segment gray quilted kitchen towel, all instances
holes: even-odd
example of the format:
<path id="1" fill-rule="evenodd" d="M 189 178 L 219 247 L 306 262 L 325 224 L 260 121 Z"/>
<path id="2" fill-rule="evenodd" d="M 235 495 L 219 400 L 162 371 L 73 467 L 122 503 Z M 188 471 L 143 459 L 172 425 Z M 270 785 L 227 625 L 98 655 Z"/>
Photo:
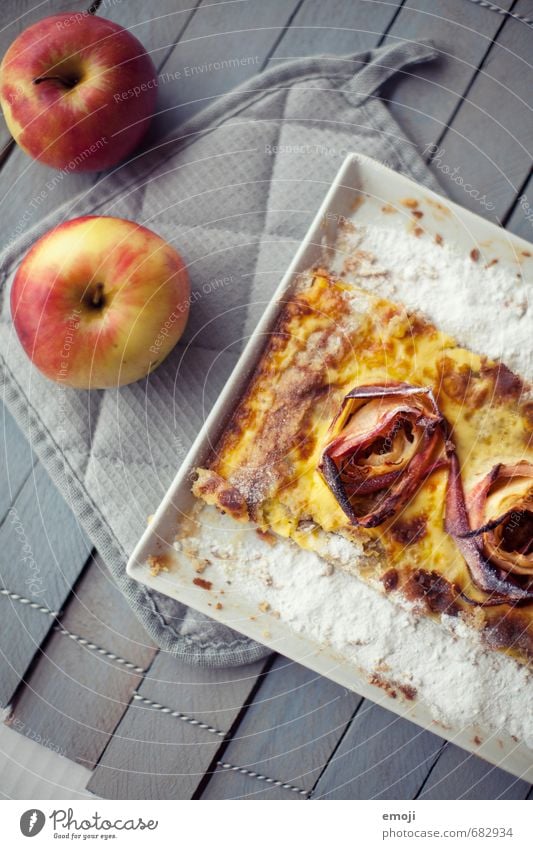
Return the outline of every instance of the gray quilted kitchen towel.
<path id="1" fill-rule="evenodd" d="M 103 178 L 90 190 L 52 214 L 6 250 L 1 260 L 2 286 L 0 342 L 3 370 L 3 398 L 111 571 L 113 577 L 152 638 L 167 652 L 188 661 L 212 666 L 239 665 L 267 655 L 268 649 L 127 578 L 124 565 L 150 514 L 154 512 L 230 372 L 250 332 L 279 281 L 347 152 L 357 151 L 371 156 L 433 188 L 437 188 L 424 162 L 377 96 L 380 86 L 397 72 L 436 55 L 430 46 L 397 45 L 354 56 L 297 60 L 264 73 L 215 103 L 161 143 Z M 110 215 L 133 219 L 156 231 L 185 255 L 192 283 L 191 312 L 186 334 L 168 359 L 144 381 L 115 390 L 82 392 L 49 382 L 31 367 L 18 342 L 10 320 L 8 292 L 16 266 L 29 245 L 45 231 L 67 219 L 85 214 Z"/>

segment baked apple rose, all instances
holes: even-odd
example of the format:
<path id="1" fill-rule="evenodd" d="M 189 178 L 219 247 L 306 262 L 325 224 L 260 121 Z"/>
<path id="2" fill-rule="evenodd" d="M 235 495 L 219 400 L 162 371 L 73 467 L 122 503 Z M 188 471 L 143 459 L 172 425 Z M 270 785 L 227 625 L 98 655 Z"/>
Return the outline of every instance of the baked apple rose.
<path id="1" fill-rule="evenodd" d="M 533 602 L 533 492 L 533 464 L 523 461 L 512 464 L 498 464 L 465 496 L 462 485 L 458 457 L 451 455 L 446 508 L 446 530 L 451 534 L 464 557 L 475 585 L 491 595 L 494 603 Z"/>
<path id="2" fill-rule="evenodd" d="M 431 389 L 400 382 L 388 382 L 380 384 L 358 386 L 349 392 L 330 428 L 333 437 L 323 451 L 318 468 L 340 506 L 353 524 L 368 528 L 376 527 L 395 514 L 407 503 L 427 476 L 447 462 L 444 456 L 446 441 L 446 423 L 437 406 Z"/>
<path id="3" fill-rule="evenodd" d="M 522 462 L 511 465 L 496 464 L 491 471 L 470 494 L 469 503 L 470 522 L 475 526 L 470 535 L 480 538 L 486 554 L 494 564 L 509 573 L 533 577 L 533 464 Z"/>

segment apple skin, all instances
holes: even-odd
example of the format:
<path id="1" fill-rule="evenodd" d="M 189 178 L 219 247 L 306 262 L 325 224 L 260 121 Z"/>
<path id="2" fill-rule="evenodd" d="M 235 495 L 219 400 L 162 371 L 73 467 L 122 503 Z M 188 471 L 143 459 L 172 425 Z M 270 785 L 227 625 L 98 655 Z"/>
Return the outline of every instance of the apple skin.
<path id="1" fill-rule="evenodd" d="M 32 246 L 17 270 L 11 291 L 11 312 L 16 332 L 25 351 L 36 367 L 48 378 L 72 387 L 89 389 L 115 387 L 136 381 L 148 374 L 168 355 L 182 334 L 187 321 L 190 302 L 190 286 L 183 258 L 168 243 L 148 229 L 128 220 L 103 216 L 88 216 L 71 220 L 46 233 Z"/>
<path id="2" fill-rule="evenodd" d="M 0 65 L 0 102 L 7 125 L 14 139 L 28 155 L 49 166 L 70 171 L 93 171 L 107 169 L 124 159 L 137 145 L 147 129 L 154 111 L 157 94 L 156 70 L 151 59 L 139 41 L 126 30 L 113 22 L 87 13 L 71 13 L 48 17 L 24 30 L 10 46 Z"/>

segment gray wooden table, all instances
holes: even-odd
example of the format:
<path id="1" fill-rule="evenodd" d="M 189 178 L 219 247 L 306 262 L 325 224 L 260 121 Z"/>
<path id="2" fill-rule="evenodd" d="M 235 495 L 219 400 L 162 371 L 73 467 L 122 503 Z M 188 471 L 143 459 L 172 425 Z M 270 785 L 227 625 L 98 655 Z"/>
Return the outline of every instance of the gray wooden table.
<path id="1" fill-rule="evenodd" d="M 0 703 L 11 707 L 7 721 L 12 728 L 92 770 L 88 791 L 107 798 L 531 798 L 531 786 L 278 655 L 238 670 L 214 671 L 184 666 L 153 646 L 111 581 L 101 561 L 31 450 L 31 434 L 22 435 L 4 409 L 0 466 Z M 431 165 L 448 196 L 533 241 L 531 163 L 532 131 L 531 23 L 462 0 L 155 0 L 104 0 L 99 13 L 131 28 L 150 51 L 160 73 L 171 79 L 181 70 L 180 85 L 163 84 L 152 140 L 248 76 L 285 58 L 322 53 L 351 53 L 393 41 L 434 39 L 441 58 L 394 82 L 383 94 L 394 115 L 429 161 L 431 146 L 438 145 L 440 160 Z M 14 148 L 6 158 L 1 170 L 2 244 L 91 182 L 91 176 L 69 174 L 35 203 L 49 173 Z M 24 0 L 4 0 L 0 51 L 31 21 L 60 10 L 83 9 L 88 3 L 54 0 L 37 4 Z M 21 539 L 53 585 L 56 616 L 26 602 L 20 561 Z M 443 161 L 488 197 L 490 212 L 443 171 Z M 533 19 L 533 0 L 498 0 L 502 11 Z M 221 70 L 185 75 L 184 68 L 250 56 L 254 63 L 224 62 Z M 0 145 L 9 138 L 4 125 L 0 126 Z"/>

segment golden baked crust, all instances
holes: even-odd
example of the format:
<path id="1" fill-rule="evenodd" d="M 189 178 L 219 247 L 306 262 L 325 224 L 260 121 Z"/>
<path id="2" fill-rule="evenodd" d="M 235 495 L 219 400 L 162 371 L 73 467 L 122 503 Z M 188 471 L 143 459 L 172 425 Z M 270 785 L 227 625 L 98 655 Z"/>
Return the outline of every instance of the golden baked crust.
<path id="1" fill-rule="evenodd" d="M 504 649 L 521 659 L 533 659 L 533 604 L 502 603 L 477 586 L 454 537 L 444 529 L 444 517 L 449 468 L 446 459 L 446 433 L 430 467 L 408 501 L 376 527 L 360 527 L 351 520 L 320 471 L 325 449 L 332 437 L 331 428 L 347 394 L 355 387 L 393 383 L 430 390 L 446 423 L 459 460 L 464 488 L 467 493 L 498 464 L 533 463 L 532 431 L 533 409 L 525 383 L 504 366 L 458 346 L 456 342 L 424 319 L 391 302 L 319 271 L 282 306 L 279 318 L 246 391 L 193 489 L 197 496 L 242 520 L 252 520 L 261 528 L 293 539 L 303 547 L 317 549 L 323 533 L 338 534 L 362 544 L 365 552 L 356 569 L 363 578 L 381 580 L 386 592 L 403 594 L 431 615 L 461 615 L 482 631 L 488 645 Z M 527 576 L 518 578 L 526 589 L 531 585 Z"/>

